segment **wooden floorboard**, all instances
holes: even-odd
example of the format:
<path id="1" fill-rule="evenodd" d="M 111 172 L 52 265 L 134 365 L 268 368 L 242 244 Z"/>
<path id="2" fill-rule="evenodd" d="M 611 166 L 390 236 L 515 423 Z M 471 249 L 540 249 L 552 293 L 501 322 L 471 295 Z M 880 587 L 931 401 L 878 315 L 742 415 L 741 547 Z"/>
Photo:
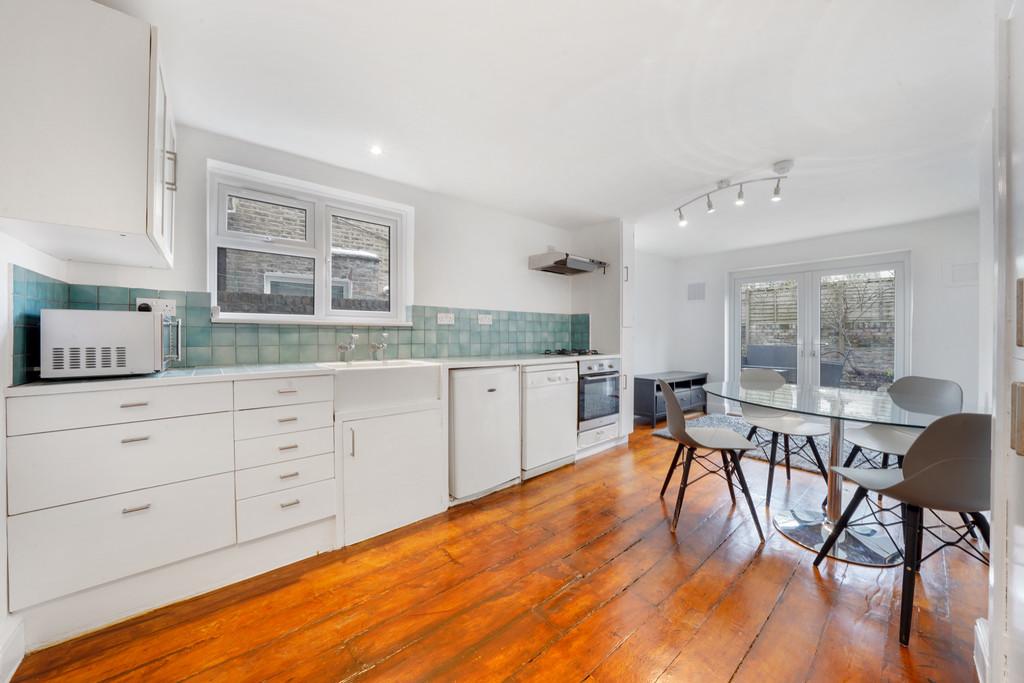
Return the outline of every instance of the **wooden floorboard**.
<path id="1" fill-rule="evenodd" d="M 710 476 L 689 488 L 676 535 L 668 531 L 676 481 L 663 501 L 657 493 L 675 446 L 640 427 L 630 444 L 362 544 L 310 559 L 29 655 L 16 673 L 14 681 L 493 681 L 837 681 L 878 680 L 969 681 L 974 677 L 972 660 L 973 623 L 986 609 L 986 568 L 956 549 L 946 549 L 924 564 L 915 598 L 914 634 L 907 649 L 897 643 L 900 569 L 870 569 L 833 561 L 813 569 L 812 555 L 775 532 L 763 503 L 768 466 L 752 459 L 743 462 L 767 539 L 761 546 L 745 505 L 732 505 L 723 482 Z M 819 502 L 825 486 L 819 476 L 794 470 L 791 483 L 778 468 L 772 508 Z"/>

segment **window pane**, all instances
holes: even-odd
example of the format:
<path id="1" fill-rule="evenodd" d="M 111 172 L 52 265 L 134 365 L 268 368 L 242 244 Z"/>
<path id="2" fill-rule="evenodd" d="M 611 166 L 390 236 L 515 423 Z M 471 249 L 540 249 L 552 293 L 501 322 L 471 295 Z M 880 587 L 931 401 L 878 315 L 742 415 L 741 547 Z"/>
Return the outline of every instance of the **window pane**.
<path id="1" fill-rule="evenodd" d="M 798 285 L 796 280 L 786 279 L 741 283 L 740 288 L 740 330 L 741 368 L 770 368 L 782 374 L 788 383 L 798 382 L 797 344 L 798 334 Z"/>
<path id="2" fill-rule="evenodd" d="M 223 312 L 236 313 L 251 313 L 313 315 L 315 294 L 314 279 L 314 258 L 309 258 L 228 248 L 217 248 L 217 303 Z"/>
<path id="3" fill-rule="evenodd" d="M 227 229 L 231 231 L 290 240 L 307 241 L 307 211 L 303 208 L 272 203 L 228 194 L 227 202 Z"/>
<path id="4" fill-rule="evenodd" d="M 336 310 L 391 311 L 390 291 L 390 251 L 391 227 L 337 215 L 331 215 L 331 244 L 332 308 Z"/>
<path id="5" fill-rule="evenodd" d="M 893 382 L 895 355 L 895 313 L 896 281 L 894 269 L 822 276 L 820 284 L 820 334 L 821 344 L 820 363 L 821 385 L 876 390 Z"/>

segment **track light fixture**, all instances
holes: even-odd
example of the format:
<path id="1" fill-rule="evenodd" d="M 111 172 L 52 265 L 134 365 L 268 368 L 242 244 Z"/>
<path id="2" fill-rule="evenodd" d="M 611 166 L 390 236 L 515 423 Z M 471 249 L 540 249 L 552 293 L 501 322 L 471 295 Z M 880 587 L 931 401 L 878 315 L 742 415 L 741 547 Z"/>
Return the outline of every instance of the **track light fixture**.
<path id="1" fill-rule="evenodd" d="M 774 203 L 782 200 L 781 181 L 787 178 L 793 166 L 793 160 L 783 160 L 774 163 L 772 167 L 775 175 L 746 179 L 741 182 L 732 182 L 728 179 L 724 179 L 717 182 L 715 189 L 708 192 L 703 192 L 699 194 L 675 208 L 678 218 L 678 227 L 685 227 L 688 223 L 683 212 L 684 208 L 704 198 L 706 205 L 707 214 L 714 213 L 716 209 L 712 200 L 712 194 L 738 186 L 738 192 L 734 202 L 735 206 L 745 206 L 745 200 L 744 185 L 763 182 L 775 182 L 774 188 L 770 198 Z"/>

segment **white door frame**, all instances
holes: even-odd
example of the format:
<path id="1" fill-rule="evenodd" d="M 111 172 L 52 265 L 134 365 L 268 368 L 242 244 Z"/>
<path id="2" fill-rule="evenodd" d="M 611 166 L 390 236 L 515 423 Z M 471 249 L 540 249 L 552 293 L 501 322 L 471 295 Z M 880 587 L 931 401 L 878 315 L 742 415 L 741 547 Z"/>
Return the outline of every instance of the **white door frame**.
<path id="1" fill-rule="evenodd" d="M 820 380 L 820 278 L 825 275 L 853 272 L 871 268 L 890 268 L 896 271 L 895 334 L 894 375 L 898 377 L 911 373 L 912 290 L 911 283 L 911 255 L 909 251 L 897 251 L 737 271 L 729 272 L 725 360 L 726 376 L 731 383 L 739 381 L 740 351 L 740 322 L 739 289 L 743 283 L 775 278 L 796 280 L 798 285 L 798 326 L 797 345 L 799 382 L 806 384 L 818 384 Z"/>

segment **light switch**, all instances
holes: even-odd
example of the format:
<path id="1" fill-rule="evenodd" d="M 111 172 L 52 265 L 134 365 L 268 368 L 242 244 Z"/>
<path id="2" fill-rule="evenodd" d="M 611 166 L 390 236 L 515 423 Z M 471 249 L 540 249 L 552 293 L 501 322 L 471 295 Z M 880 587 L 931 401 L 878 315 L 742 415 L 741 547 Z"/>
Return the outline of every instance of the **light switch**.
<path id="1" fill-rule="evenodd" d="M 171 316 L 176 316 L 176 301 L 173 299 L 147 298 L 139 297 L 136 301 L 136 311 L 141 304 L 148 304 L 153 311 L 167 314 Z"/>
<path id="2" fill-rule="evenodd" d="M 493 324 L 493 316 L 490 314 L 478 314 L 478 325 L 484 326 Z"/>
<path id="3" fill-rule="evenodd" d="M 454 313 L 437 312 L 437 325 L 455 325 L 455 317 Z"/>

